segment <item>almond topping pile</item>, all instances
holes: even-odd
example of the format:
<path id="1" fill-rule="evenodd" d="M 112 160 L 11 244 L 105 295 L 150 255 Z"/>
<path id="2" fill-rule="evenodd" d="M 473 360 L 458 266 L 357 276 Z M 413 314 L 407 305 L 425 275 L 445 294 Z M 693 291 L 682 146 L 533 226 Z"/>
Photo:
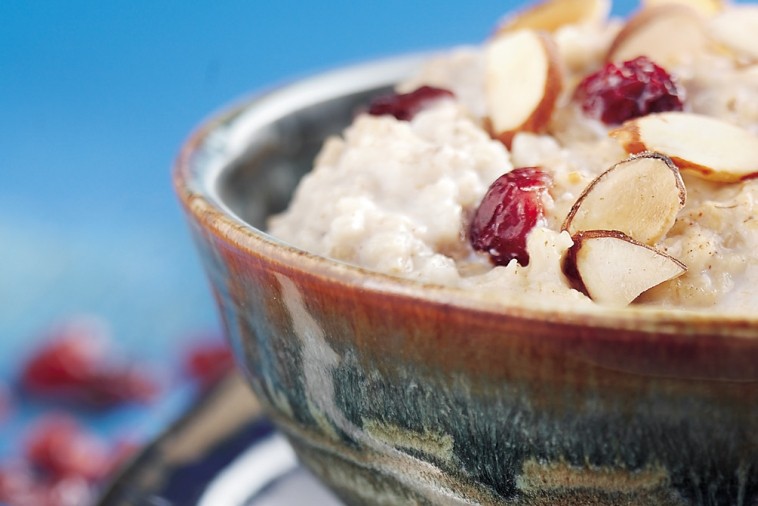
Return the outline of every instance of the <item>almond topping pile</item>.
<path id="1" fill-rule="evenodd" d="M 574 242 L 565 260 L 564 272 L 595 301 L 611 305 L 627 305 L 649 288 L 684 274 L 687 269 L 683 263 L 651 246 L 670 229 L 686 200 L 686 191 L 678 170 L 668 157 L 655 153 L 643 153 L 615 165 L 595 179 L 585 190 L 571 209 L 562 228 L 571 234 Z"/>
<path id="2" fill-rule="evenodd" d="M 706 115 L 689 112 L 684 88 L 668 69 L 686 62 L 702 50 L 729 54 L 743 62 L 754 62 L 758 54 L 758 7 L 725 10 L 720 0 L 643 0 L 640 10 L 619 29 L 605 55 L 605 66 L 578 82 L 568 82 L 554 37 L 563 26 L 598 23 L 607 17 L 611 5 L 606 1 L 575 1 L 547 0 L 502 22 L 485 49 L 485 97 L 489 114 L 485 122 L 492 136 L 510 148 L 518 132 L 547 133 L 562 96 L 574 101 L 586 116 L 614 126 L 609 133 L 631 157 L 620 161 L 592 181 L 572 206 L 561 228 L 571 235 L 573 243 L 564 260 L 564 272 L 576 287 L 600 303 L 617 306 L 628 305 L 647 289 L 684 274 L 688 267 L 655 246 L 674 225 L 687 197 L 680 170 L 706 180 L 721 183 L 736 183 L 758 176 L 758 135 L 742 127 Z"/>

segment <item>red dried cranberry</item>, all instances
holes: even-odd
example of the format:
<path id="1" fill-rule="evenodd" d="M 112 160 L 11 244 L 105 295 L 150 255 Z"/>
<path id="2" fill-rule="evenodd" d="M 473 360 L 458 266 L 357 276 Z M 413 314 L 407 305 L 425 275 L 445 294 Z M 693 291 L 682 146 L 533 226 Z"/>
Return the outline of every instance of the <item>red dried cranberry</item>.
<path id="1" fill-rule="evenodd" d="M 108 448 L 102 440 L 87 432 L 71 417 L 63 414 L 52 414 L 47 416 L 32 428 L 27 441 L 26 453 L 29 461 L 41 470 L 54 477 L 77 477 L 92 481 L 104 478 L 110 470 L 110 460 Z"/>
<path id="2" fill-rule="evenodd" d="M 209 386 L 220 378 L 234 367 L 232 353 L 228 345 L 222 339 L 214 339 L 196 343 L 188 350 L 185 357 L 185 368 L 188 373 L 203 386 Z"/>
<path id="3" fill-rule="evenodd" d="M 431 103 L 442 98 L 451 98 L 455 95 L 450 91 L 445 89 L 428 86 L 423 86 L 411 92 L 403 94 L 391 94 L 377 97 L 372 100 L 368 109 L 368 114 L 379 116 L 380 115 L 391 115 L 400 120 L 410 121 L 420 110 L 426 107 Z"/>
<path id="4" fill-rule="evenodd" d="M 498 178 L 490 187 L 475 212 L 469 231 L 470 240 L 474 249 L 488 253 L 493 263 L 497 265 L 506 265 L 514 258 L 520 265 L 528 265 L 529 259 L 526 247 L 526 239 L 528 234 L 543 217 L 543 197 L 552 181 L 551 176 L 535 166 L 515 169 Z"/>
<path id="5" fill-rule="evenodd" d="M 110 361 L 109 337 L 103 327 L 86 320 L 82 320 L 67 324 L 53 331 L 49 339 L 31 358 L 22 372 L 22 384 L 28 392 L 36 395 L 102 407 L 112 406 L 127 401 L 147 402 L 153 398 L 158 390 L 157 384 L 149 372 L 142 366 Z"/>
<path id="6" fill-rule="evenodd" d="M 674 111 L 682 111 L 685 91 L 667 71 L 645 56 L 641 56 L 632 60 L 626 61 L 621 64 L 608 63 L 600 70 L 586 77 L 576 89 L 575 96 L 587 116 L 600 120 L 607 124 L 618 124 L 630 119 L 657 112 Z"/>

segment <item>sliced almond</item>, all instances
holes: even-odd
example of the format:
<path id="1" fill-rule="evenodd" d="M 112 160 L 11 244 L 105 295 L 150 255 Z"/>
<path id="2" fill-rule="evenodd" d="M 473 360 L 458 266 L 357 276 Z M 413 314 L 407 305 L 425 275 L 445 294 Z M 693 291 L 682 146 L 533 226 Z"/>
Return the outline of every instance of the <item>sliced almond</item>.
<path id="1" fill-rule="evenodd" d="M 488 123 L 493 135 L 509 147 L 515 133 L 520 131 L 541 132 L 549 122 L 562 87 L 562 76 L 557 49 L 553 40 L 546 33 L 529 30 L 520 30 L 502 35 L 492 40 L 487 46 L 485 56 L 485 95 L 489 116 Z"/>
<path id="2" fill-rule="evenodd" d="M 734 52 L 737 56 L 752 61 L 758 61 L 758 6 L 752 5 L 736 5 L 717 16 L 711 21 L 710 27 L 712 36 L 719 42 Z"/>
<path id="3" fill-rule="evenodd" d="M 675 4 L 684 5 L 693 9 L 706 16 L 711 16 L 721 11 L 724 6 L 724 0 L 642 0 L 642 8 L 654 8 L 666 4 Z"/>
<path id="4" fill-rule="evenodd" d="M 681 112 L 667 112 L 644 116 L 628 121 L 609 133 L 629 152 L 655 151 L 667 155 L 683 171 L 690 171 L 705 179 L 720 182 L 737 182 L 758 176 L 758 136 L 747 130 L 727 122 L 703 115 Z"/>
<path id="5" fill-rule="evenodd" d="M 573 235 L 574 244 L 568 251 L 565 267 L 567 274 L 575 276 L 580 285 L 593 300 L 599 303 L 616 306 L 626 306 L 642 293 L 651 288 L 685 273 L 687 269 L 684 264 L 672 257 L 649 246 L 645 245 L 618 231 L 600 230 L 592 230 Z"/>
<path id="6" fill-rule="evenodd" d="M 704 19 L 695 9 L 681 4 L 665 3 L 665 4 L 643 10 L 629 20 L 613 41 L 606 56 L 606 60 L 617 62 L 625 61 L 645 55 L 660 65 L 669 68 L 689 59 L 694 55 L 710 46 L 711 42 L 706 32 Z"/>
<path id="7" fill-rule="evenodd" d="M 579 24 L 600 24 L 606 20 L 610 12 L 611 4 L 610 0 L 546 0 L 503 20 L 497 30 L 496 34 L 523 29 L 542 30 L 552 32 L 566 25 Z"/>
<path id="8" fill-rule="evenodd" d="M 677 214 L 685 204 L 686 191 L 678 169 L 667 157 L 654 153 L 645 153 L 616 164 L 591 182 L 572 207 L 562 227 L 572 235 L 582 231 L 600 229 L 618 230 L 642 243 L 650 245 L 655 244 L 674 224 Z"/>

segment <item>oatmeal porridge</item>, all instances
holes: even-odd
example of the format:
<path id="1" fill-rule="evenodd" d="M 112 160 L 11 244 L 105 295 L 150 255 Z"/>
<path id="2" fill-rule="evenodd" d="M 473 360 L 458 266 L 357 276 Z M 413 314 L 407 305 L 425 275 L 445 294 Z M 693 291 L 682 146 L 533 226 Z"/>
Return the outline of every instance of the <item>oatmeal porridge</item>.
<path id="1" fill-rule="evenodd" d="M 758 31 L 758 5 L 715 2 L 647 1 L 627 20 L 609 18 L 610 5 L 604 0 L 586 1 L 569 15 L 553 0 L 504 21 L 481 46 L 456 49 L 430 59 L 424 68 L 398 85 L 395 95 L 377 98 L 342 134 L 327 140 L 312 170 L 301 182 L 287 211 L 270 219 L 269 232 L 305 250 L 395 276 L 464 289 L 470 296 L 540 307 L 598 308 L 630 304 L 754 316 L 758 301 L 758 110 L 758 44 L 751 27 Z"/>

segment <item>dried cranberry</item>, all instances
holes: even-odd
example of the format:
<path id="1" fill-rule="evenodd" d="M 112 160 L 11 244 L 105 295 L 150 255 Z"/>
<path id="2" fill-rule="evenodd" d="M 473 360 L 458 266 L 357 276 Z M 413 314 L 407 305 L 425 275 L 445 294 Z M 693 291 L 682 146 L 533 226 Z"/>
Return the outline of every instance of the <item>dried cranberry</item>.
<path id="1" fill-rule="evenodd" d="M 54 330 L 48 341 L 32 356 L 22 372 L 22 384 L 28 392 L 39 396 L 60 399 L 93 406 L 108 407 L 127 401 L 146 402 L 153 399 L 158 390 L 158 385 L 150 373 L 142 366 L 112 361 L 108 344 L 109 337 L 102 327 L 87 321 L 77 321 Z"/>
<path id="2" fill-rule="evenodd" d="M 431 103 L 442 98 L 451 98 L 455 95 L 450 91 L 445 89 L 428 86 L 423 86 L 411 92 L 403 94 L 398 93 L 380 96 L 373 99 L 369 105 L 368 114 L 379 116 L 380 115 L 391 115 L 400 120 L 410 121 L 420 110 L 426 107 Z"/>
<path id="3" fill-rule="evenodd" d="M 109 450 L 103 441 L 86 431 L 72 417 L 62 414 L 52 414 L 47 416 L 32 428 L 27 441 L 26 453 L 28 460 L 39 469 L 54 477 L 77 477 L 92 481 L 104 478 L 111 469 L 110 463 Z"/>
<path id="4" fill-rule="evenodd" d="M 506 265 L 514 258 L 520 265 L 527 265 L 529 260 L 526 248 L 526 239 L 528 234 L 543 217 L 543 197 L 552 181 L 551 176 L 535 166 L 515 169 L 498 178 L 490 187 L 477 208 L 470 226 L 469 235 L 472 246 L 477 250 L 487 252 L 495 265 Z"/>
<path id="5" fill-rule="evenodd" d="M 196 343 L 189 348 L 185 357 L 185 368 L 188 373 L 203 386 L 209 386 L 234 367 L 231 349 L 222 339 L 209 339 L 209 340 Z"/>
<path id="6" fill-rule="evenodd" d="M 608 63 L 600 70 L 586 77 L 576 89 L 575 96 L 587 116 L 600 120 L 607 124 L 618 124 L 630 119 L 657 112 L 674 111 L 682 110 L 685 96 L 685 91 L 667 71 L 645 56 L 641 56 L 632 60 L 626 61 L 621 64 Z"/>

